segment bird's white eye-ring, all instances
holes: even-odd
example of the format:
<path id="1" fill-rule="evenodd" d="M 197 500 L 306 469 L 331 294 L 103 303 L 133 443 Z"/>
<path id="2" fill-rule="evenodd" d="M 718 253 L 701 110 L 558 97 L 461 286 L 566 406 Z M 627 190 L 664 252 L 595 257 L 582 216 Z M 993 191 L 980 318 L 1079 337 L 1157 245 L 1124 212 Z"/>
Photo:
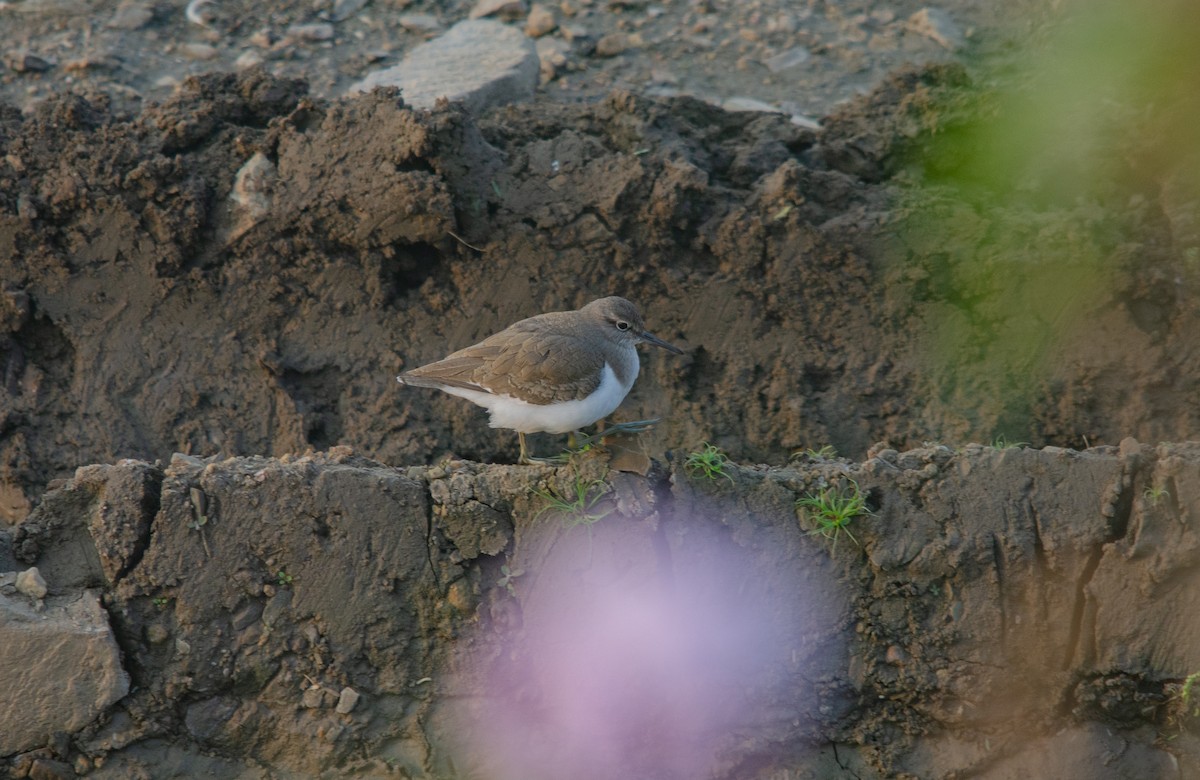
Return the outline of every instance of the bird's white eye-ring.
<path id="1" fill-rule="evenodd" d="M 617 329 L 622 331 L 626 331 L 630 329 L 630 324 L 625 321 L 616 321 L 615 325 Z"/>

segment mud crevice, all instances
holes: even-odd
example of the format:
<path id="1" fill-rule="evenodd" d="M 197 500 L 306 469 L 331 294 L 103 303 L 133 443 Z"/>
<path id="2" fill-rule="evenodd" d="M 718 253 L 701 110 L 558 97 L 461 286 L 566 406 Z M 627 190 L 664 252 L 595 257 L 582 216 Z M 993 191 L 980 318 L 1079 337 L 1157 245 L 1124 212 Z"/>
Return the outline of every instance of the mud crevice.
<path id="1" fill-rule="evenodd" d="M 126 561 L 114 578 L 114 586 L 124 580 L 140 563 L 152 543 L 155 521 L 162 506 L 162 490 L 166 474 L 162 470 L 155 468 L 149 470 L 146 476 L 147 483 L 140 507 L 142 531 L 139 535 Z"/>
<path id="2" fill-rule="evenodd" d="M 1103 554 L 1103 544 L 1097 544 L 1089 554 L 1088 559 L 1074 589 L 1074 598 L 1066 649 L 1062 663 L 1062 668 L 1067 671 L 1072 667 L 1072 663 L 1076 656 L 1080 644 L 1083 624 L 1089 601 L 1086 590 L 1100 564 Z"/>
<path id="3" fill-rule="evenodd" d="M 993 565 L 996 572 L 998 596 L 997 603 L 1000 620 L 1000 646 L 1007 646 L 1008 628 L 1008 619 L 1006 602 L 1007 570 L 1001 541 L 997 533 L 991 533 Z"/>

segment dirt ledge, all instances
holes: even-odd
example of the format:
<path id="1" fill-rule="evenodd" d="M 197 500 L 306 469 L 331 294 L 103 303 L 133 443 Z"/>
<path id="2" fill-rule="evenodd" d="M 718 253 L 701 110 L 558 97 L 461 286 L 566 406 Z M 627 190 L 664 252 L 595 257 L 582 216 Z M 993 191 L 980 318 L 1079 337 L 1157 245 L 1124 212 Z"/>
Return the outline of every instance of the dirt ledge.
<path id="1" fill-rule="evenodd" d="M 434 467 L 389 468 L 340 449 L 298 457 L 208 460 L 178 455 L 166 469 L 137 461 L 86 467 L 47 494 L 24 524 L 0 534 L 4 570 L 38 565 L 54 597 L 88 587 L 100 590 L 133 690 L 87 727 L 8 757 L 9 770 L 21 776 L 37 759 L 102 777 L 164 776 L 202 768 L 215 776 L 574 777 L 1014 777 L 1060 767 L 1057 777 L 1191 777 L 1200 763 L 1200 742 L 1178 703 L 1179 682 L 1200 667 L 1200 640 L 1189 624 L 1199 586 L 1200 444 L 1145 446 L 1129 441 L 1088 451 L 935 447 L 904 452 L 881 450 L 866 462 L 808 460 L 783 467 L 728 466 L 729 478 L 697 479 L 675 465 L 657 466 L 648 478 L 610 471 L 600 455 L 560 469 L 450 462 Z M 794 506 L 797 497 L 852 479 L 866 492 L 873 513 L 850 527 L 861 546 L 808 533 Z M 591 523 L 550 509 L 539 491 L 570 495 L 577 480 L 592 487 Z"/>

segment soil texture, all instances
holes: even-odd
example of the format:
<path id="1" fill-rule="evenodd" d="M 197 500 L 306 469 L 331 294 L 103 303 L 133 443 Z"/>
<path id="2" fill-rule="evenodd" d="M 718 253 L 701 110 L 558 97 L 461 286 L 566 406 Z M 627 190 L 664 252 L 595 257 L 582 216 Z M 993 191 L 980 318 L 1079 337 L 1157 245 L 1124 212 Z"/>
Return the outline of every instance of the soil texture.
<path id="1" fill-rule="evenodd" d="M 78 658 L 67 686 L 37 652 L 0 657 L 13 691 L 88 690 L 88 702 L 24 692 L 43 727 L 0 728 L 0 773 L 29 777 L 789 778 L 1200 778 L 1197 712 L 1200 449 L 1186 442 L 1200 426 L 1200 166 L 1198 93 L 1168 73 L 1196 74 L 1194 9 L 1175 3 L 1146 57 L 1095 69 L 1119 90 L 1092 104 L 1043 88 L 1071 40 L 1043 35 L 1039 74 L 959 60 L 911 21 L 921 7 L 809 3 L 807 13 L 758 2 L 724 17 L 715 3 L 609 4 L 585 29 L 553 33 L 577 47 L 532 101 L 473 114 L 451 104 L 415 111 L 393 90 L 337 97 L 376 57 L 369 46 L 397 32 L 342 1 L 329 47 L 320 19 L 201 2 L 215 17 L 186 42 L 168 23 L 180 9 L 122 3 L 127 20 L 88 38 L 100 10 L 80 5 L 86 24 L 30 1 L 0 4 L 0 14 L 21 14 L 27 50 L 6 54 L 0 121 L 0 602 L 7 647 L 55 647 L 53 659 Z M 644 350 L 641 376 L 617 417 L 662 419 L 653 431 L 554 468 L 515 466 L 517 440 L 463 400 L 397 384 L 394 377 L 538 312 L 569 309 L 615 293 L 641 305 L 649 330 L 685 351 Z M 67 48 L 158 35 L 169 51 L 129 49 L 129 71 L 33 52 L 56 37 Z M 814 68 L 806 81 L 747 86 L 800 47 L 823 62 L 859 62 L 861 79 Z M 292 32 L 253 38 L 271 57 L 224 72 L 188 76 L 194 62 L 231 59 L 260 25 Z M 808 501 L 859 495 L 862 510 L 847 526 L 821 526 Z M 949 6 L 970 45 L 1003 47 L 965 22 L 982 3 Z M 682 77 L 660 71 L 697 47 L 720 54 Z M 684 464 L 707 443 L 729 458 L 711 475 Z M 716 104 L 740 94 L 780 111 L 729 111 Z M 891 66 L 932 42 L 942 53 L 930 64 Z M 61 67 L 82 81 L 75 93 L 46 89 Z M 1137 26 L 1083 13 L 1105 33 Z M 784 106 L 792 83 L 815 87 L 812 96 Z M 563 441 L 539 435 L 534 447 L 552 453 Z M 362 31 L 357 55 L 336 36 Z"/>

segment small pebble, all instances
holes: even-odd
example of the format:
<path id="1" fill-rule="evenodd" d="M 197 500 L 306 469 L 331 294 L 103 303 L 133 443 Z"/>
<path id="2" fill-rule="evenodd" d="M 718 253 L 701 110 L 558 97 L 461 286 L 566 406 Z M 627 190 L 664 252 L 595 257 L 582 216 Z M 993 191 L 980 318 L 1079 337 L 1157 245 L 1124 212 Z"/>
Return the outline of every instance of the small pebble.
<path id="1" fill-rule="evenodd" d="M 525 14 L 526 9 L 524 0 L 479 0 L 469 14 L 469 18 L 473 19 L 496 16 L 502 19 L 516 19 Z"/>
<path id="2" fill-rule="evenodd" d="M 355 708 L 360 698 L 360 694 L 350 687 L 344 687 L 340 693 L 338 702 L 335 709 L 338 714 L 348 714 Z"/>
<path id="3" fill-rule="evenodd" d="M 286 37 L 291 39 L 312 42 L 320 42 L 332 40 L 334 36 L 334 27 L 331 23 L 321 22 L 319 23 L 295 24 L 288 27 Z"/>
<path id="4" fill-rule="evenodd" d="M 120 4 L 111 18 L 106 22 L 105 27 L 113 29 L 136 30 L 142 28 L 152 20 L 154 14 L 152 5 L 138 0 L 131 2 L 124 2 Z"/>
<path id="5" fill-rule="evenodd" d="M 428 34 L 435 33 L 441 30 L 443 26 L 436 16 L 425 13 L 405 13 L 396 18 L 399 25 L 410 32 L 422 34 Z"/>
<path id="6" fill-rule="evenodd" d="M 539 38 L 553 31 L 557 25 L 553 12 L 543 5 L 534 3 L 526 19 L 525 30 L 526 35 L 532 38 Z"/>
<path id="7" fill-rule="evenodd" d="M 44 598 L 48 592 L 47 585 L 40 573 L 37 567 L 32 567 L 17 574 L 15 585 L 18 591 L 32 598 L 40 600 Z"/>
<path id="8" fill-rule="evenodd" d="M 357 14 L 366 4 L 369 0 L 335 0 L 330 16 L 333 22 L 338 22 L 343 21 Z"/>
<path id="9" fill-rule="evenodd" d="M 810 60 L 810 53 L 808 49 L 802 46 L 797 46 L 781 52 L 765 60 L 764 64 L 771 73 L 779 73 L 801 65 Z"/>
<path id="10" fill-rule="evenodd" d="M 26 51 L 13 51 L 4 56 L 4 63 L 14 71 L 22 73 L 27 72 L 43 72 L 48 70 L 53 66 L 48 60 Z"/>
<path id="11" fill-rule="evenodd" d="M 190 59 L 203 61 L 215 59 L 218 55 L 218 50 L 210 44 L 193 42 L 187 42 L 182 44 L 178 48 L 178 52 L 182 55 Z"/>
<path id="12" fill-rule="evenodd" d="M 595 50 L 595 54 L 600 57 L 611 58 L 619 55 L 633 46 L 632 36 L 628 34 L 620 32 L 615 32 L 603 36 L 597 42 Z"/>
<path id="13" fill-rule="evenodd" d="M 265 60 L 262 54 L 256 51 L 245 51 L 236 59 L 234 65 L 239 70 L 246 70 L 262 64 Z"/>
<path id="14" fill-rule="evenodd" d="M 321 707 L 324 702 L 324 690 L 318 686 L 314 686 L 306 689 L 302 696 L 302 706 L 309 709 L 316 709 Z"/>

